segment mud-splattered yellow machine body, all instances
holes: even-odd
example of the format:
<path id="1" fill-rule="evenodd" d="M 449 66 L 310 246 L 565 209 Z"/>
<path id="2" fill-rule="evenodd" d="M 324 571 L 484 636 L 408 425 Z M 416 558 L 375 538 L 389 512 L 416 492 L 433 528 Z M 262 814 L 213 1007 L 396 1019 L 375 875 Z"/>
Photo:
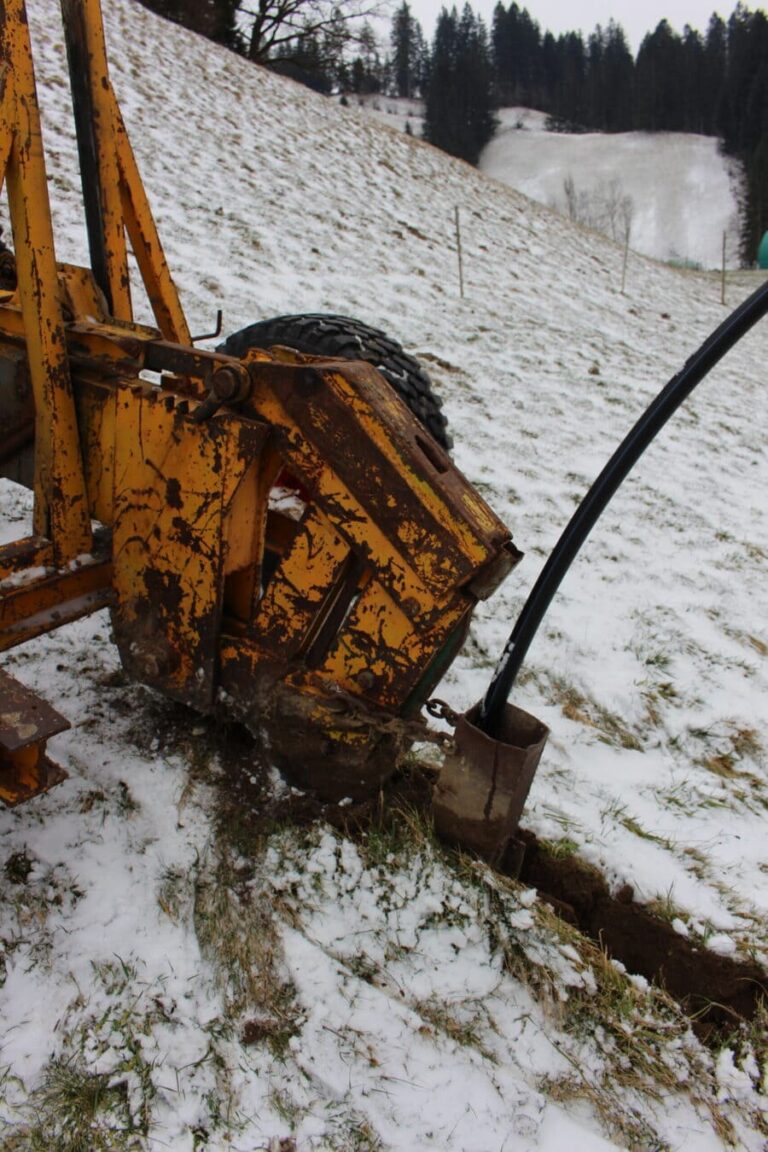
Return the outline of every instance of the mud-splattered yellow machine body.
<path id="1" fill-rule="evenodd" d="M 7 191 L 14 250 L 0 254 L 0 471 L 34 488 L 33 534 L 0 548 L 0 652 L 108 605 L 123 665 L 131 676 L 201 711 L 222 707 L 267 737 L 271 755 L 328 796 L 350 795 L 390 773 L 418 712 L 460 646 L 476 599 L 490 593 L 519 557 L 504 527 L 382 377 L 367 363 L 311 358 L 286 349 L 252 351 L 242 359 L 195 349 L 158 236 L 109 77 L 99 0 L 62 0 L 91 254 L 88 269 L 56 263 L 25 0 L 4 0 L 0 7 L 0 174 Z M 45 788 L 57 778 L 45 756 L 45 740 L 63 721 L 3 673 L 0 682 L 0 796 L 12 804 Z M 157 327 L 133 321 L 127 245 L 136 257 Z"/>

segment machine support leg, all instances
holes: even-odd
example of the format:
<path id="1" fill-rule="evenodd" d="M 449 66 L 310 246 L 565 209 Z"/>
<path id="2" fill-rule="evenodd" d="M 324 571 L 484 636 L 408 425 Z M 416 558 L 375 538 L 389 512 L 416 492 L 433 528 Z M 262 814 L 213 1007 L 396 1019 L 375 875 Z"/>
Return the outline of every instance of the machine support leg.
<path id="1" fill-rule="evenodd" d="M 70 728 L 70 723 L 44 701 L 9 675 L 0 670 L 0 800 L 11 807 L 46 791 L 67 777 L 67 773 L 47 757 L 46 748 L 48 738 Z"/>

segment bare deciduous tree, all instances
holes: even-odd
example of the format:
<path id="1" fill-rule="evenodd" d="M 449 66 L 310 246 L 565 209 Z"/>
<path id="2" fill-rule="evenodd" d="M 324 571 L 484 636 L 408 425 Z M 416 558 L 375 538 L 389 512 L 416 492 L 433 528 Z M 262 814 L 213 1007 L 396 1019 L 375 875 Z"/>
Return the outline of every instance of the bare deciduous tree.
<path id="1" fill-rule="evenodd" d="M 249 59 L 263 63 L 274 62 L 293 53 L 302 40 L 328 36 L 341 39 L 345 44 L 357 42 L 365 17 L 384 15 L 390 5 L 390 0 L 259 0 L 254 7 L 241 6 L 241 16 L 245 18 L 245 32 Z"/>
<path id="2" fill-rule="evenodd" d="M 572 221 L 605 234 L 618 243 L 627 244 L 630 235 L 634 214 L 634 202 L 631 196 L 624 193 L 623 186 L 618 178 L 614 178 L 607 182 L 603 182 L 589 189 L 577 189 L 573 176 L 570 174 L 565 178 L 563 186 L 566 214 Z"/>

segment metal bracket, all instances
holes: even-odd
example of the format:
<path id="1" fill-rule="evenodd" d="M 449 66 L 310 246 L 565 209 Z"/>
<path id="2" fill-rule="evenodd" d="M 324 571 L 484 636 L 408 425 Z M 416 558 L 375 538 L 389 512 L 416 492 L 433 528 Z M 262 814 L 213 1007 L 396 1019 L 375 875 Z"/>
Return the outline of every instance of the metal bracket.
<path id="1" fill-rule="evenodd" d="M 190 342 L 194 344 L 203 340 L 217 338 L 221 333 L 223 325 L 223 313 L 222 309 L 217 309 L 216 320 L 216 327 L 214 331 L 207 333 L 190 337 Z"/>
<path id="2" fill-rule="evenodd" d="M 46 743 L 48 738 L 70 728 L 70 723 L 37 695 L 4 672 L 0 671 L 0 798 L 7 806 L 12 807 L 46 791 L 67 778 L 67 773 L 46 756 Z"/>

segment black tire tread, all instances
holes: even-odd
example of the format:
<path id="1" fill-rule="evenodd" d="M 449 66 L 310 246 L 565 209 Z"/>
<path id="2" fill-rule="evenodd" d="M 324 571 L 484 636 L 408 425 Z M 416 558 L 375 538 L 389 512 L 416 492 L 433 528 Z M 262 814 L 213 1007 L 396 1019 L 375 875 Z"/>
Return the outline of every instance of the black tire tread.
<path id="1" fill-rule="evenodd" d="M 380 330 L 353 318 L 339 315 L 318 313 L 281 316 L 252 324 L 229 336 L 218 350 L 226 354 L 241 357 L 252 347 L 267 349 L 276 345 L 284 345 L 306 354 L 365 361 L 379 370 L 438 444 L 448 451 L 452 445 L 442 404 L 424 367 L 395 340 Z"/>

